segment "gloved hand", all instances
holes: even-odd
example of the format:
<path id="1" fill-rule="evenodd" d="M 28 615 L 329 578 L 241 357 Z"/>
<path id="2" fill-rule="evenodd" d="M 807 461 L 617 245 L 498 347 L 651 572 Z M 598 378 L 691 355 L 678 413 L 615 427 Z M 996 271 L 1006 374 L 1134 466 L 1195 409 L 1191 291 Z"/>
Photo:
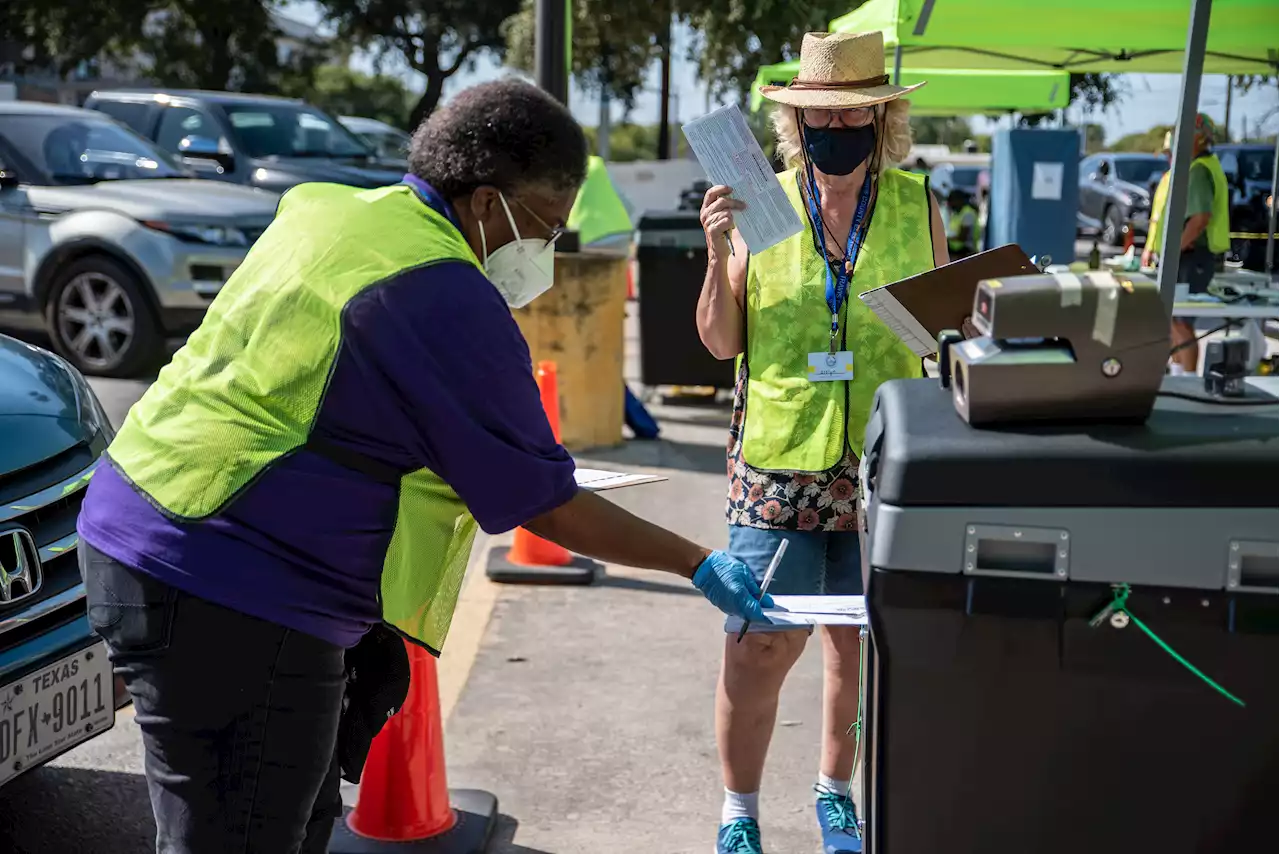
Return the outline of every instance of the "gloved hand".
<path id="1" fill-rule="evenodd" d="M 753 574 L 746 564 L 722 551 L 714 551 L 706 558 L 694 574 L 692 581 L 710 602 L 727 614 L 754 622 L 766 622 L 761 608 L 774 606 L 772 597 L 767 594 L 760 600 L 761 590 Z"/>

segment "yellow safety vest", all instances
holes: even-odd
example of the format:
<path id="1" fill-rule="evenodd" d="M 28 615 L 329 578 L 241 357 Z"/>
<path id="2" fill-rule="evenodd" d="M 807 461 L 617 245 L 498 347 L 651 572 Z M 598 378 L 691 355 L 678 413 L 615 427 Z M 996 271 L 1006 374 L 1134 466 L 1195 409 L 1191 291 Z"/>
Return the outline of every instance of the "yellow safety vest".
<path id="1" fill-rule="evenodd" d="M 853 352 L 853 381 L 811 382 L 808 378 L 808 356 L 829 349 L 830 311 L 826 301 L 826 262 L 817 252 L 795 169 L 777 176 L 805 227 L 803 231 L 749 259 L 746 293 L 746 357 L 748 372 L 742 444 L 744 462 L 761 471 L 822 472 L 839 463 L 847 448 L 860 455 L 872 398 L 879 385 L 891 379 L 921 376 L 921 360 L 856 296 L 860 293 L 934 267 L 929 196 L 925 176 L 892 169 L 881 175 L 872 217 L 842 311 L 842 348 Z"/>
<path id="2" fill-rule="evenodd" d="M 201 521 L 215 516 L 272 463 L 306 445 L 341 343 L 341 314 L 347 303 L 364 289 L 411 268 L 448 260 L 481 266 L 459 231 L 404 184 L 369 190 L 324 183 L 304 183 L 283 195 L 276 217 L 211 305 L 205 320 L 131 411 L 107 453 L 133 486 L 170 517 Z M 383 565 L 380 593 L 383 620 L 433 651 L 442 649 L 478 525 L 460 498 L 437 474 L 423 468 L 400 478 L 397 519 Z M 268 345 L 253 330 L 269 330 Z"/>
<path id="3" fill-rule="evenodd" d="M 589 160 L 587 176 L 571 210 L 567 223 L 568 229 L 578 232 L 580 245 L 587 246 L 607 238 L 631 234 L 633 230 L 631 219 L 621 198 L 612 184 L 605 161 L 594 154 Z"/>
<path id="4" fill-rule="evenodd" d="M 1230 190 L 1219 160 L 1214 153 L 1210 152 L 1192 160 L 1191 168 L 1199 166 L 1208 170 L 1213 184 L 1213 200 L 1209 223 L 1206 229 L 1206 237 L 1209 250 L 1214 254 L 1223 254 L 1230 249 Z M 1157 187 L 1152 201 L 1151 218 L 1146 244 L 1157 252 L 1161 251 L 1163 233 L 1168 203 L 1168 192 L 1172 169 L 1164 173 Z"/>

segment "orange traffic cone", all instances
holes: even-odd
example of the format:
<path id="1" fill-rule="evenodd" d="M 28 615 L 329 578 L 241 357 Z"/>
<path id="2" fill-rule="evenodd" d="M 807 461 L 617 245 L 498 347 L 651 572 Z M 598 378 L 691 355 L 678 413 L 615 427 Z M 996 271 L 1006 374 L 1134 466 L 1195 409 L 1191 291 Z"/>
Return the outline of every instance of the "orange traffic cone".
<path id="1" fill-rule="evenodd" d="M 410 690 L 403 707 L 389 719 L 372 742 L 362 775 L 356 808 L 336 824 L 329 854 L 377 854 L 392 851 L 408 854 L 481 854 L 486 847 L 497 817 L 497 799 L 490 793 L 473 790 L 448 790 L 435 660 L 424 648 L 405 641 L 410 667 Z"/>
<path id="2" fill-rule="evenodd" d="M 629 261 L 627 271 L 627 299 L 633 302 L 636 298 L 635 275 L 637 264 L 635 261 Z"/>
<path id="3" fill-rule="evenodd" d="M 590 584 L 594 579 L 598 563 L 587 558 L 577 557 L 560 545 L 541 538 L 521 526 L 515 530 L 511 548 L 506 550 L 493 549 L 490 554 L 485 574 L 493 581 L 503 583 L 559 584 Z M 539 361 L 535 370 L 541 401 L 554 437 L 560 440 L 558 378 L 556 362 Z"/>

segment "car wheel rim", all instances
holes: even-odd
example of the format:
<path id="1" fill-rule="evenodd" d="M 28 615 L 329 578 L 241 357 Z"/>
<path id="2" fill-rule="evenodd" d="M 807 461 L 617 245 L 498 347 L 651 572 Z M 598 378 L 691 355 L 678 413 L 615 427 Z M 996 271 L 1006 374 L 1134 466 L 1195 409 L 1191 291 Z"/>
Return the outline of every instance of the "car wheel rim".
<path id="1" fill-rule="evenodd" d="M 76 276 L 62 291 L 57 309 L 58 330 L 62 340 L 81 362 L 90 367 L 102 369 L 113 367 L 118 364 L 132 342 L 135 334 L 135 313 L 129 297 L 117 281 L 104 273 L 88 272 Z"/>
<path id="2" fill-rule="evenodd" d="M 1117 237 L 1117 233 L 1115 223 L 1108 217 L 1104 225 L 1102 236 L 1105 242 L 1110 243 L 1114 243 Z"/>

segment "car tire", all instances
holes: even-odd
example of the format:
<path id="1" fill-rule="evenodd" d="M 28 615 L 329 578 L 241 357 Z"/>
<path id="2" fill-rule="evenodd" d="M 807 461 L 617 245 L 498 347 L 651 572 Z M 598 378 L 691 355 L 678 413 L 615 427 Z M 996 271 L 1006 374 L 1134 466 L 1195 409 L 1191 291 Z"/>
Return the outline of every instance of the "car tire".
<path id="1" fill-rule="evenodd" d="M 1108 205 L 1104 212 L 1100 237 L 1104 243 L 1114 246 L 1119 246 L 1123 244 L 1124 234 L 1124 224 L 1120 210 L 1115 205 Z"/>
<path id="2" fill-rule="evenodd" d="M 155 367 L 163 351 L 165 339 L 143 284 L 134 273 L 119 262 L 105 255 L 97 254 L 80 258 L 58 271 L 49 292 L 45 307 L 45 323 L 55 350 L 84 374 L 120 378 L 135 377 Z"/>

